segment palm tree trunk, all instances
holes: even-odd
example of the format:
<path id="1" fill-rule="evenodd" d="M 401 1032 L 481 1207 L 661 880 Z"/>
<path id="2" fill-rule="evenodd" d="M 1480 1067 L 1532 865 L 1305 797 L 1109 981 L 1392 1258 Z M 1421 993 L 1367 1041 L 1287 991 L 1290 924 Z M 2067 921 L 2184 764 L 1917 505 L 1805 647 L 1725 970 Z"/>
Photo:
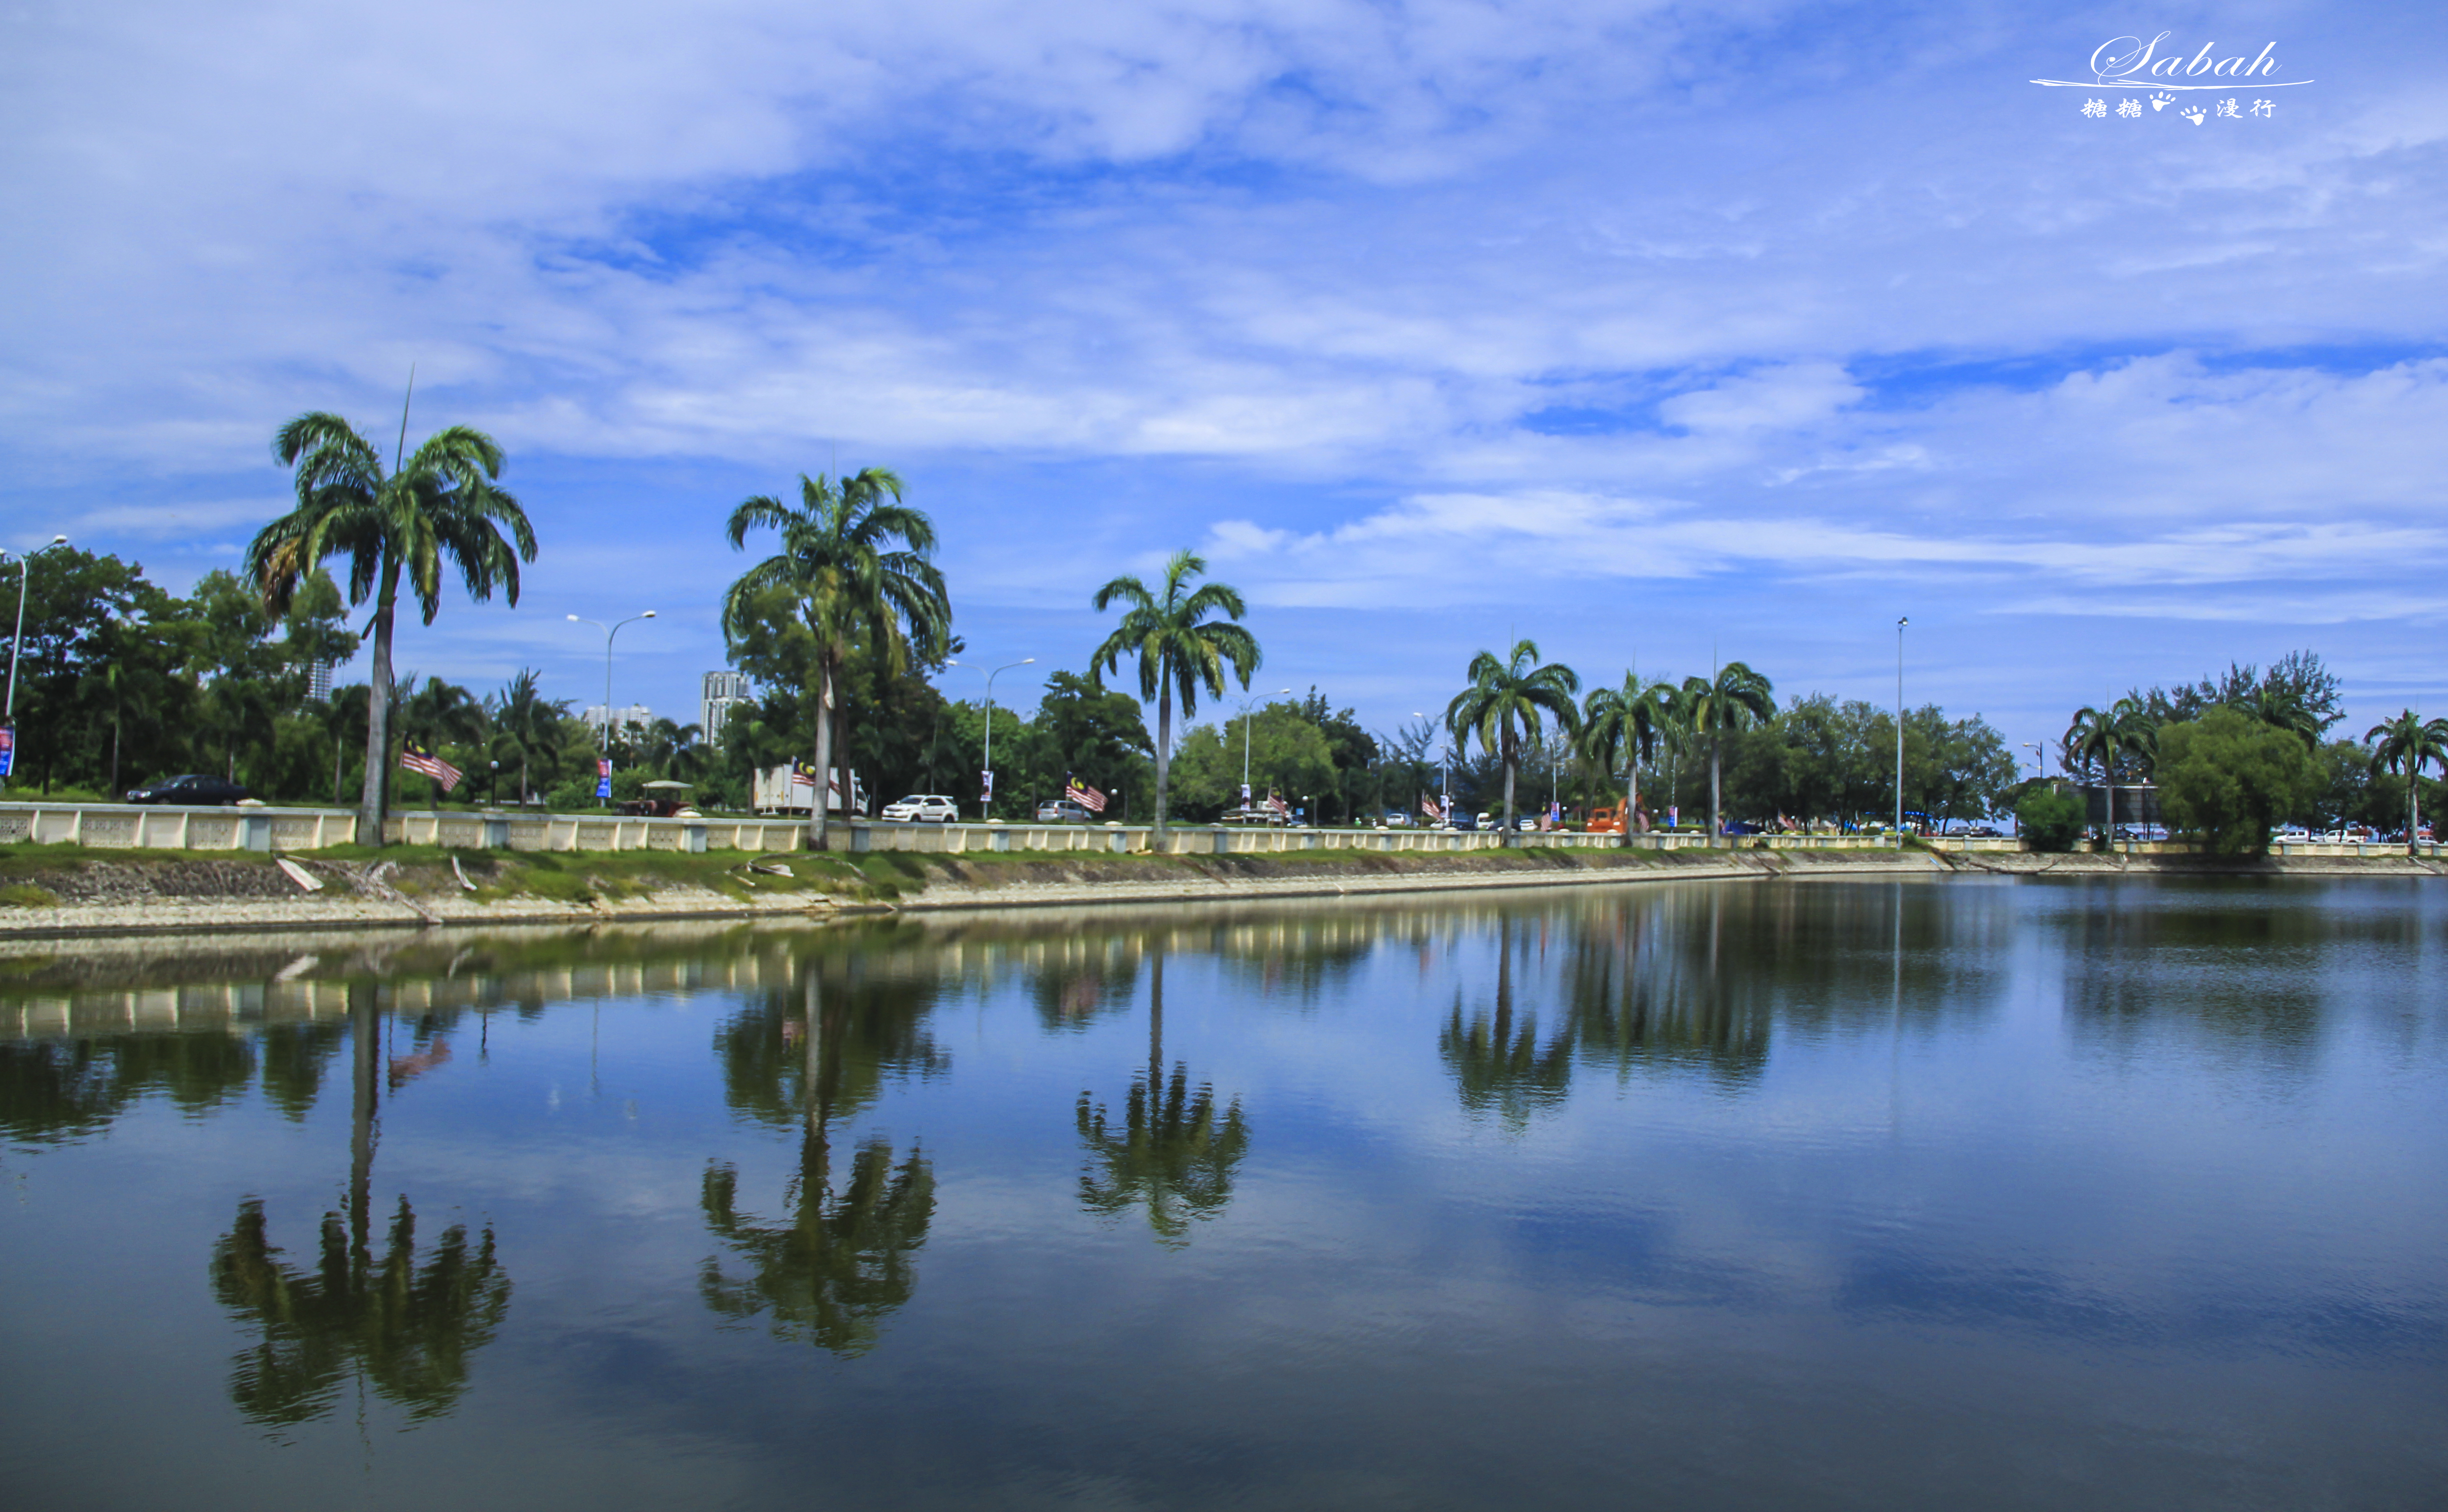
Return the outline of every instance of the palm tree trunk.
<path id="1" fill-rule="evenodd" d="M 1153 1099 L 1161 1083 L 1163 989 L 1164 954 L 1159 946 L 1153 958 L 1152 967 L 1150 1006 L 1150 1055 L 1149 1077 L 1150 1095 Z"/>
<path id="2" fill-rule="evenodd" d="M 1711 798 L 1709 823 L 1711 842 L 1713 847 L 1721 837 L 1721 746 L 1719 738 L 1712 733 L 1710 748 L 1710 787 Z"/>
<path id="3" fill-rule="evenodd" d="M 1622 830 L 1621 848 L 1630 849 L 1638 804 L 1639 759 L 1636 750 L 1630 762 L 1626 803 L 1621 816 Z"/>
<path id="4" fill-rule="evenodd" d="M 1170 668 L 1169 661 L 1160 671 L 1159 695 L 1159 720 L 1156 755 L 1156 791 L 1154 823 L 1154 847 L 1161 854 L 1166 847 L 1168 812 L 1170 731 L 1172 713 Z"/>
<path id="5" fill-rule="evenodd" d="M 809 850 L 822 852 L 826 847 L 828 812 L 832 779 L 832 724 L 826 707 L 832 699 L 832 671 L 829 655 L 821 648 L 819 652 L 818 706 L 816 713 L 816 783 L 811 794 L 811 814 L 807 833 Z"/>
<path id="6" fill-rule="evenodd" d="M 399 565 L 394 562 L 386 564 L 375 617 L 369 696 L 366 768 L 356 832 L 356 843 L 369 848 L 381 848 L 388 795 L 390 726 L 392 687 L 392 647 Z"/>
<path id="7" fill-rule="evenodd" d="M 2420 762 L 2417 760 L 2409 760 L 2409 807 L 2406 833 L 2407 854 L 2410 859 L 2418 855 L 2416 836 L 2419 820 L 2419 777 Z"/>
<path id="8" fill-rule="evenodd" d="M 1508 848 L 1516 843 L 1516 775 L 1518 761 L 1518 749 L 1509 721 L 1501 735 L 1500 743 L 1504 779 L 1503 823 L 1501 843 Z"/>

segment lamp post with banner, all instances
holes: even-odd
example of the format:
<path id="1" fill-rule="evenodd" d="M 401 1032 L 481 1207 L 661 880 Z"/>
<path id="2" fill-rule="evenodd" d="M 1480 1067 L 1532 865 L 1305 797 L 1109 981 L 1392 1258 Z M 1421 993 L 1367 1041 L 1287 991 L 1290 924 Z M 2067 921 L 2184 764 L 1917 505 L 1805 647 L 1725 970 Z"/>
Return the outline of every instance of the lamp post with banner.
<path id="1" fill-rule="evenodd" d="M 982 672 L 987 680 L 985 708 L 985 733 L 982 756 L 982 775 L 981 820 L 989 819 L 993 790 L 993 770 L 991 764 L 992 703 L 992 687 L 994 679 L 1003 671 L 1035 663 L 1036 658 L 1030 657 L 990 670 L 973 663 L 965 663 L 949 659 L 944 664 Z"/>
<path id="2" fill-rule="evenodd" d="M 31 557 L 67 543 L 66 535 L 55 535 L 49 543 L 17 557 L 20 572 L 20 586 L 10 653 L 5 712 L 0 714 L 0 782 L 9 779 L 13 772 L 15 735 L 13 711 L 22 642 L 28 583 Z"/>
<path id="3" fill-rule="evenodd" d="M 610 794 L 609 739 L 615 717 L 612 699 L 612 658 L 613 642 L 619 629 L 629 623 L 656 618 L 658 612 L 649 610 L 608 625 L 597 621 L 572 613 L 565 616 L 568 621 L 592 624 L 605 630 L 605 689 L 600 748 L 598 796 L 607 808 Z"/>

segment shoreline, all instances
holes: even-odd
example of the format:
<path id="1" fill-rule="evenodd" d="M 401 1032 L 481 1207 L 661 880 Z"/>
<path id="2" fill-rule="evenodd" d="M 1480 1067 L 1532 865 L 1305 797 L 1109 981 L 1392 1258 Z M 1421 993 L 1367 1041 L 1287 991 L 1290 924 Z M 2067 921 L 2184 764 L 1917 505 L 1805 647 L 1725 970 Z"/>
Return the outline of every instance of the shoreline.
<path id="1" fill-rule="evenodd" d="M 1725 851 L 1619 858 L 1615 852 L 1513 854 L 1459 865 L 1443 858 L 1387 858 L 1367 870 L 1294 858 L 1249 857 L 1228 866 L 1184 864 L 1164 876 L 1115 875 L 1111 867 L 1042 865 L 1039 878 L 950 858 L 914 877 L 907 892 L 889 887 L 739 896 L 688 884 L 660 887 L 632 897 L 594 897 L 579 902 L 528 894 L 474 899 L 456 892 L 402 893 L 377 881 L 334 896 L 246 893 L 160 895 L 0 908 L 0 943 L 214 934 L 521 926 L 565 928 L 611 924 L 807 922 L 877 915 L 1441 894 L 1453 892 L 1714 880 L 1890 879 L 1933 882 L 1954 877 L 2448 877 L 2448 866 L 2399 855 L 2354 858 L 2265 858 L 2213 862 L 2206 858 L 2013 852 L 1974 858 L 1923 851 L 1864 854 Z"/>

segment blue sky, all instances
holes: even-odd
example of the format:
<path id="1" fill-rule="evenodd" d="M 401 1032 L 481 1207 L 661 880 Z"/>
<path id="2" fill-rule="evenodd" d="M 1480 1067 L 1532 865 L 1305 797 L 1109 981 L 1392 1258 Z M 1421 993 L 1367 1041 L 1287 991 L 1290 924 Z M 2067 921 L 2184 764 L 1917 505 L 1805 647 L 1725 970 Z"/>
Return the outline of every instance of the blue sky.
<path id="1" fill-rule="evenodd" d="M 1381 729 L 1445 702 L 1471 653 L 1525 635 L 1593 680 L 1748 660 L 1788 692 L 1893 699 L 1897 616 L 1908 614 L 1907 698 L 1987 714 L 2015 741 L 2053 739 L 2076 704 L 2308 645 L 2346 677 L 2355 729 L 2408 703 L 2448 712 L 2439 656 L 2448 460 L 2447 21 L 2436 6 L 1689 6 L 1210 0 L 1188 4 L 30 4 L 0 20 L 7 364 L 0 368 L 0 545 L 67 532 L 183 588 L 286 503 L 269 435 L 307 408 L 392 429 L 410 363 L 419 374 L 413 431 L 462 421 L 495 432 L 544 545 L 518 610 L 450 601 L 437 625 L 403 634 L 399 665 L 487 688 L 535 665 L 557 697 L 600 698 L 601 637 L 563 616 L 660 615 L 622 633 L 615 696 L 693 718 L 698 672 L 722 664 L 714 604 L 745 562 L 718 539 L 729 507 L 812 471 L 890 465 L 938 524 L 960 630 L 980 660 L 1078 667 L 1103 632 L 1095 585 L 1193 545 L 1251 599 L 1266 689 L 1316 686 Z M 2174 95 L 2032 85 L 2087 78 L 2103 42 L 2164 33 L 2166 50 L 2275 59 L 2264 84 Z"/>

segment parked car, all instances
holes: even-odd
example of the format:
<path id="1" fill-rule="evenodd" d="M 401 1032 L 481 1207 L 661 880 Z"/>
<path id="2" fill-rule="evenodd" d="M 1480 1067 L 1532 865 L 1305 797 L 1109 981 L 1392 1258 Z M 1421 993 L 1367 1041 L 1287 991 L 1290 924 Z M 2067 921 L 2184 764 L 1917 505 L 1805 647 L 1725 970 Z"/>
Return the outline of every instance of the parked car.
<path id="1" fill-rule="evenodd" d="M 1279 826 L 1288 822 L 1285 816 L 1270 806 L 1260 805 L 1253 807 L 1229 810 L 1219 815 L 1217 823 L 1231 825 Z"/>
<path id="2" fill-rule="evenodd" d="M 189 773 L 126 792 L 126 802 L 136 804 L 200 805 L 231 805 L 248 797 L 250 793 L 243 786 L 221 777 Z"/>
<path id="3" fill-rule="evenodd" d="M 1383 825 L 1387 828 L 1409 827 L 1413 822 L 1411 815 L 1405 811 L 1397 809 L 1387 809 L 1383 817 Z"/>
<path id="4" fill-rule="evenodd" d="M 1041 803 L 1036 810 L 1035 820 L 1039 823 L 1089 823 L 1092 816 L 1083 806 L 1071 799 L 1055 799 Z"/>
<path id="5" fill-rule="evenodd" d="M 959 807 L 951 797 L 941 795 L 908 795 L 885 807 L 880 817 L 887 822 L 951 822 L 959 818 Z"/>
<path id="6" fill-rule="evenodd" d="M 1446 827 L 1454 831 L 1472 832 L 1479 828 L 1479 822 L 1473 814 L 1465 812 L 1457 812 L 1452 817 L 1450 824 Z"/>

